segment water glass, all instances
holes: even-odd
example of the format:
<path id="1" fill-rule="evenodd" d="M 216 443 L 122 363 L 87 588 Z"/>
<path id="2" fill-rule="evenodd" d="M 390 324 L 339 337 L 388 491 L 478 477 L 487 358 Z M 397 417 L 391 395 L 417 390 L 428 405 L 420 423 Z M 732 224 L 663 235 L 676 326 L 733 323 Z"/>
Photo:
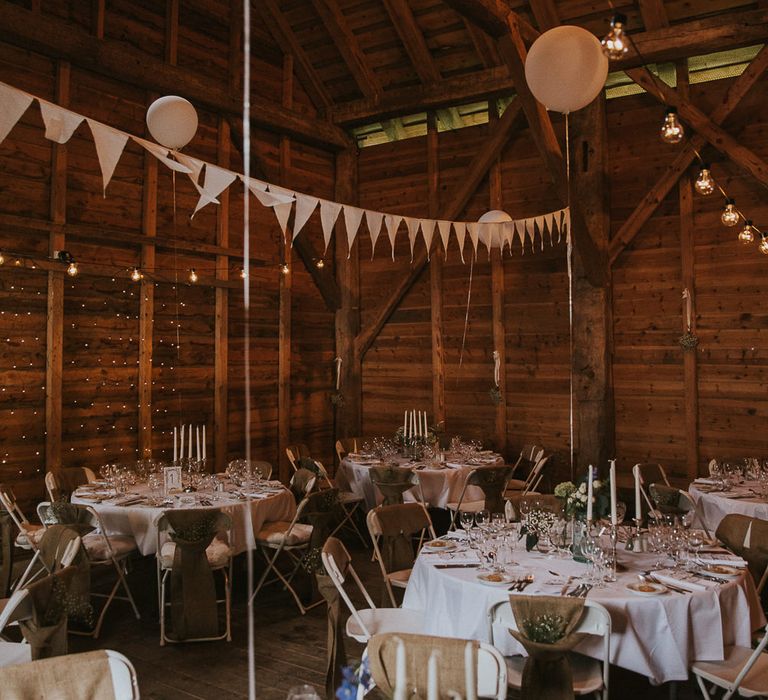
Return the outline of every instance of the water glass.
<path id="1" fill-rule="evenodd" d="M 288 691 L 287 700 L 321 700 L 320 696 L 315 690 L 313 686 L 306 684 L 295 686 Z"/>

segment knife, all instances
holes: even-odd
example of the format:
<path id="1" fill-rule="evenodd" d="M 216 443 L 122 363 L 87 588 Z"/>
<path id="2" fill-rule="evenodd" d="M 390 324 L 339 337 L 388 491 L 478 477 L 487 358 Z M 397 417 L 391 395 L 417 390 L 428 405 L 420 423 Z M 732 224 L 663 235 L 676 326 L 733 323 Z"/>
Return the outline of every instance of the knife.
<path id="1" fill-rule="evenodd" d="M 471 563 L 449 564 L 441 564 L 439 563 L 434 565 L 435 568 L 442 569 L 465 568 L 474 568 L 479 567 L 480 563 Z"/>

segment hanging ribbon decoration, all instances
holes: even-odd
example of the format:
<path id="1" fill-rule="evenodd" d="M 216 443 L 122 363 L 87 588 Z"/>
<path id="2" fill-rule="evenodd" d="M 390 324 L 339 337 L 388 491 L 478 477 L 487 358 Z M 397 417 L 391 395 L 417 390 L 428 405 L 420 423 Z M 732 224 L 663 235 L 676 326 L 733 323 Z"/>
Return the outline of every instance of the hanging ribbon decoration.
<path id="1" fill-rule="evenodd" d="M 341 376 L 341 372 L 342 358 L 337 356 L 334 361 L 335 363 L 335 369 L 336 377 L 335 388 L 337 392 L 340 390 Z"/>
<path id="2" fill-rule="evenodd" d="M 575 456 L 574 439 L 575 435 L 574 422 L 574 391 L 573 358 L 574 343 L 573 338 L 573 282 L 572 243 L 571 227 L 569 218 L 566 235 L 567 251 L 568 295 L 569 319 L 569 420 L 570 473 L 572 481 L 575 477 Z M 565 112 L 566 179 L 567 183 L 567 206 L 570 213 L 570 148 L 569 113 Z"/>
<path id="3" fill-rule="evenodd" d="M 692 298 L 691 293 L 688 288 L 685 288 L 682 293 L 682 297 L 685 303 L 685 330 L 687 333 L 691 333 L 692 327 Z"/>
<path id="4" fill-rule="evenodd" d="M 498 388 L 500 384 L 500 355 L 499 351 L 495 350 L 493 351 L 494 367 L 494 382 L 496 387 Z"/>
<path id="5" fill-rule="evenodd" d="M 472 285 L 473 273 L 473 269 L 475 257 L 473 255 L 470 262 L 470 265 L 466 307 L 463 332 L 459 358 L 459 368 L 457 373 L 456 384 L 458 385 L 460 378 L 468 328 Z"/>

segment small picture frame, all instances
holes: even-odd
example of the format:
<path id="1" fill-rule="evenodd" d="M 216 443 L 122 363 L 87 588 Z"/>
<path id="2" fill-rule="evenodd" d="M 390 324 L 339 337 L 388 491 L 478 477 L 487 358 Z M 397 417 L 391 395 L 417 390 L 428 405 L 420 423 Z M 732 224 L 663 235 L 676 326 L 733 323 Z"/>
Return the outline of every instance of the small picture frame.
<path id="1" fill-rule="evenodd" d="M 181 491 L 182 487 L 182 470 L 181 466 L 173 466 L 163 468 L 163 478 L 164 494 L 167 495 Z"/>

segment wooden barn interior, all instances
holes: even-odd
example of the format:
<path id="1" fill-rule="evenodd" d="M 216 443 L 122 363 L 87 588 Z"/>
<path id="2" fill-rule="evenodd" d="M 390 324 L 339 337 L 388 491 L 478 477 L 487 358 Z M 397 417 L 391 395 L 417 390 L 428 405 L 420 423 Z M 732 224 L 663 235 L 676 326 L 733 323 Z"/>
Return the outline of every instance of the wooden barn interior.
<path id="1" fill-rule="evenodd" d="M 531 236 L 501 250 L 438 235 L 412 240 L 403 221 L 392 250 L 385 226 L 372 247 L 370 221 L 363 220 L 351 244 L 341 216 L 327 245 L 318 208 L 292 241 L 295 208 L 283 232 L 273 209 L 249 196 L 250 238 L 244 247 L 244 185 L 238 180 L 192 216 L 201 195 L 192 181 L 130 138 L 105 189 L 93 137 L 84 121 L 65 144 L 50 141 L 38 105 L 28 107 L 0 143 L 0 477 L 30 516 L 44 495 L 47 471 L 171 457 L 176 425 L 206 425 L 208 462 L 217 473 L 245 452 L 276 465 L 273 477 L 287 483 L 293 472 L 284 448 L 301 442 L 334 474 L 338 461 L 334 442 L 350 436 L 393 436 L 408 409 L 421 409 L 444 436 L 477 440 L 512 464 L 525 444 L 543 444 L 554 456 L 546 487 L 616 458 L 619 490 L 630 493 L 635 463 L 659 462 L 677 487 L 707 475 L 710 459 L 766 454 L 765 422 L 768 415 L 768 253 L 768 128 L 768 2 L 753 0 L 254 0 L 249 33 L 243 30 L 243 1 L 228 0 L 0 0 L 0 82 L 130 135 L 148 139 L 147 106 L 163 95 L 180 95 L 195 105 L 200 125 L 183 154 L 303 195 L 419 220 L 475 222 L 488 210 L 504 210 L 516 221 L 570 207 L 570 223 L 558 232 L 531 226 Z M 566 115 L 545 109 L 525 82 L 525 56 L 538 36 L 559 25 L 575 25 L 602 39 L 616 13 L 623 13 L 631 50 L 610 64 L 606 85 L 587 107 Z M 726 194 L 753 227 L 751 243 L 721 221 Z M 676 107 L 686 135 L 677 145 L 659 139 L 666 108 Z M 250 36 L 250 125 L 243 123 L 244 33 Z M 721 190 L 704 197 L 695 186 L 704 164 Z M 60 250 L 70 254 L 78 273 L 70 276 Z M 494 352 L 501 359 L 498 383 L 494 381 Z"/>

